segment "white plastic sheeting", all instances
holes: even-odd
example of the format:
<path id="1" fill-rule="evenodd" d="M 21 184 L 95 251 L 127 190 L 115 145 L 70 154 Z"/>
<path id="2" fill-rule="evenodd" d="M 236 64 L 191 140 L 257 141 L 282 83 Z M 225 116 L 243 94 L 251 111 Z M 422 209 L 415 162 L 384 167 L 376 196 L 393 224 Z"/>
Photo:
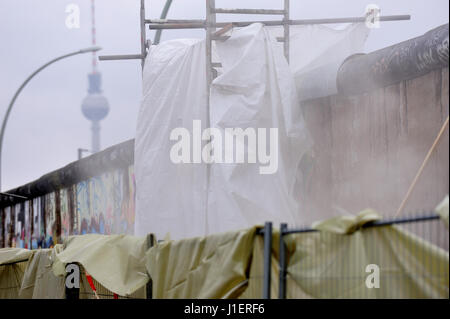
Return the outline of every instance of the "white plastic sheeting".
<path id="1" fill-rule="evenodd" d="M 299 194 L 295 192 L 296 174 L 298 165 L 304 152 L 308 149 L 309 141 L 298 102 L 294 79 L 282 51 L 276 49 L 277 42 L 261 24 L 254 24 L 246 28 L 235 30 L 227 41 L 216 43 L 218 54 L 223 67 L 223 74 L 215 79 L 211 87 L 211 126 L 219 129 L 224 137 L 226 128 L 266 128 L 266 143 L 269 144 L 269 128 L 278 128 L 278 148 L 277 171 L 272 174 L 260 174 L 260 164 L 245 163 L 229 164 L 211 164 L 210 193 L 208 204 L 208 229 L 212 231 L 221 231 L 242 228 L 270 221 L 275 223 L 286 222 L 293 224 L 301 221 L 298 206 Z"/>
<path id="2" fill-rule="evenodd" d="M 276 29 L 270 30 L 259 24 L 254 24 L 248 27 L 232 30 L 229 40 L 216 43 L 215 52 L 223 66 L 219 76 L 212 82 L 209 115 L 206 96 L 205 43 L 199 40 L 171 40 L 151 47 L 145 65 L 143 77 L 143 99 L 138 119 L 135 150 L 136 200 L 135 234 L 139 236 L 149 233 L 155 233 L 159 239 L 170 233 L 171 238 L 177 239 L 245 228 L 268 221 L 276 223 L 286 222 L 292 225 L 302 223 L 305 212 L 300 212 L 298 207 L 299 195 L 297 184 L 301 179 L 301 173 L 298 166 L 302 156 L 311 144 L 303 122 L 297 91 L 308 75 L 323 71 L 327 78 L 336 76 L 338 66 L 346 56 L 329 56 L 330 50 L 341 47 L 340 52 L 353 52 L 355 48 L 343 49 L 351 39 L 357 38 L 353 25 L 342 32 L 313 27 L 293 28 L 291 44 L 291 62 L 289 66 L 275 37 Z M 193 128 L 193 120 L 201 120 L 202 130 L 208 127 L 207 118 L 211 121 L 209 125 L 226 136 L 226 128 L 266 128 L 266 149 L 269 151 L 269 128 L 278 128 L 277 169 L 273 174 L 261 174 L 261 162 L 251 163 L 220 163 L 214 162 L 209 165 L 205 163 L 173 163 L 170 158 L 171 147 L 177 142 L 169 140 L 173 128 L 185 128 L 193 136 L 202 135 Z M 322 89 L 303 92 L 302 99 L 334 93 L 335 87 L 324 79 Z M 191 158 L 195 157 L 196 149 L 205 145 L 205 141 L 200 145 L 192 140 L 190 147 Z M 250 152 L 256 152 L 244 138 L 246 160 Z M 319 35 L 323 35 L 324 45 L 320 44 Z M 341 36 L 337 39 L 332 37 L 335 32 Z M 359 38 L 364 38 L 363 32 L 361 28 Z"/>
<path id="3" fill-rule="evenodd" d="M 291 27 L 290 46 L 290 67 L 293 73 L 295 80 L 300 101 L 335 94 L 337 93 L 336 79 L 338 70 L 343 61 L 352 54 L 363 52 L 364 46 L 370 30 L 364 23 L 346 25 L 346 28 L 336 29 L 321 25 L 308 25 Z"/>
<path id="4" fill-rule="evenodd" d="M 204 234 L 206 223 L 207 166 L 203 164 L 173 164 L 170 159 L 170 149 L 175 142 L 169 140 L 172 129 L 182 126 L 192 132 L 193 120 L 200 120 L 205 124 L 207 116 L 206 92 L 205 53 L 204 41 L 196 40 L 174 40 L 165 42 L 157 46 L 152 46 L 146 60 L 143 76 L 143 99 L 138 118 L 135 142 L 136 209 L 135 216 L 135 235 L 141 236 L 153 232 L 160 238 L 170 231 L 172 238 L 183 238 Z"/>

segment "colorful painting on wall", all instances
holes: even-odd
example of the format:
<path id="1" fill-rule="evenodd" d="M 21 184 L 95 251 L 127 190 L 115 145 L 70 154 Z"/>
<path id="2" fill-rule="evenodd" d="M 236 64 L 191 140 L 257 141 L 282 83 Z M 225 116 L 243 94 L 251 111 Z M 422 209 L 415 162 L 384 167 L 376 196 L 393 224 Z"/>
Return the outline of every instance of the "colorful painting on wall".
<path id="1" fill-rule="evenodd" d="M 78 234 L 82 235 L 89 233 L 89 222 L 91 214 L 90 209 L 89 197 L 90 199 L 89 192 L 89 181 L 83 181 L 79 183 L 78 182 L 77 186 L 76 203 L 77 207 L 76 212 L 78 216 L 79 220 L 79 227 Z"/>
<path id="2" fill-rule="evenodd" d="M 4 222 L 3 220 L 4 237 L 3 244 L 4 242 L 4 247 L 13 247 L 12 244 L 12 236 L 11 228 L 12 230 L 11 215 L 11 207 L 6 207 L 4 210 Z"/>
<path id="3" fill-rule="evenodd" d="M 25 201 L 24 206 L 25 219 L 24 226 L 25 233 L 24 234 L 24 248 L 28 249 L 31 248 L 31 227 L 32 225 L 31 221 L 32 219 L 30 215 L 32 213 L 32 209 L 30 209 L 30 201 Z"/>
<path id="4" fill-rule="evenodd" d="M 45 247 L 50 248 L 54 246 L 57 242 L 56 226 L 56 217 L 55 196 L 55 192 L 44 195 L 45 201 L 44 209 L 45 219 Z"/>
<path id="5" fill-rule="evenodd" d="M 2 239 L 3 246 L 1 247 L 11 247 L 11 240 L 10 242 L 11 234 L 10 230 L 11 218 L 11 207 L 6 207 L 3 209 L 2 230 L 2 234 L 3 240 Z"/>
<path id="6" fill-rule="evenodd" d="M 134 170 L 131 166 L 126 168 L 106 173 L 78 183 L 74 185 L 3 209 L 0 218 L 1 234 L 0 247 L 49 248 L 71 235 L 94 233 L 107 234 L 134 234 L 135 184 Z"/>
<path id="7" fill-rule="evenodd" d="M 0 248 L 5 246 L 4 239 L 5 239 L 4 222 L 4 209 L 1 209 L 0 212 Z"/>
<path id="8" fill-rule="evenodd" d="M 32 210 L 33 214 L 32 223 L 31 247 L 32 249 L 36 249 L 40 247 L 42 247 L 42 242 L 44 238 L 43 233 L 43 227 L 41 223 L 44 221 L 41 218 L 41 199 L 42 198 L 38 197 L 32 200 Z"/>
<path id="9" fill-rule="evenodd" d="M 68 193 L 68 189 L 61 189 L 60 192 L 60 205 L 61 227 L 61 236 L 64 238 L 70 235 L 70 219 L 69 212 Z"/>
<path id="10" fill-rule="evenodd" d="M 24 214 L 23 207 L 22 203 L 20 204 L 16 204 L 15 207 L 15 221 L 14 226 L 15 224 L 14 241 L 14 247 L 23 248 L 23 242 L 22 238 L 24 222 Z"/>

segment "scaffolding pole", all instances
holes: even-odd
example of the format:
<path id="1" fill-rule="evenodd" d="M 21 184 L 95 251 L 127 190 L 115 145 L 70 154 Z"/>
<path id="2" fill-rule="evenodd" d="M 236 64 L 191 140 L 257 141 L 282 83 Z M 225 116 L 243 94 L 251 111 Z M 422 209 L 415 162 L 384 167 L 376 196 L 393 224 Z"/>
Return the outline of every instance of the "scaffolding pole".
<path id="1" fill-rule="evenodd" d="M 213 63 L 208 57 L 208 51 L 212 55 L 212 46 L 211 41 L 223 41 L 230 38 L 221 34 L 213 34 L 216 28 L 227 28 L 227 31 L 234 27 L 245 27 L 254 23 L 260 23 L 266 26 L 284 26 L 284 32 L 283 37 L 278 37 L 276 41 L 283 42 L 285 56 L 289 63 L 289 58 L 290 43 L 289 39 L 290 33 L 290 26 L 295 25 L 329 24 L 350 23 L 359 23 L 367 21 L 367 17 L 355 17 L 293 20 L 290 19 L 290 0 L 284 0 L 284 9 L 243 9 L 215 8 L 215 0 L 206 0 L 206 19 L 145 19 L 145 0 L 141 0 L 140 11 L 140 40 L 141 52 L 137 54 L 107 55 L 99 56 L 99 60 L 104 61 L 139 59 L 143 68 L 150 43 L 146 38 L 146 26 L 151 30 L 204 29 L 206 33 L 207 67 L 207 81 L 208 85 L 212 82 L 213 76 L 212 68 L 220 66 L 220 63 Z M 283 16 L 283 20 L 267 21 L 260 21 L 216 22 L 216 14 L 273 15 L 279 15 Z M 392 21 L 411 20 L 411 15 L 391 15 L 387 16 L 380 16 L 378 21 Z"/>
<path id="2" fill-rule="evenodd" d="M 343 18 L 310 19 L 305 19 L 293 20 L 289 19 L 285 20 L 253 21 L 225 22 L 218 22 L 211 25 L 211 27 L 222 28 L 231 23 L 233 27 L 245 27 L 255 23 L 260 23 L 266 26 L 300 25 L 330 24 L 351 23 L 361 23 L 366 21 L 366 17 L 345 17 Z M 149 29 L 153 30 L 166 29 L 207 29 L 206 20 L 179 20 L 174 19 L 170 20 L 148 20 Z M 402 21 L 411 19 L 411 15 L 391 15 L 387 16 L 380 16 L 379 21 L 387 22 L 390 21 Z"/>

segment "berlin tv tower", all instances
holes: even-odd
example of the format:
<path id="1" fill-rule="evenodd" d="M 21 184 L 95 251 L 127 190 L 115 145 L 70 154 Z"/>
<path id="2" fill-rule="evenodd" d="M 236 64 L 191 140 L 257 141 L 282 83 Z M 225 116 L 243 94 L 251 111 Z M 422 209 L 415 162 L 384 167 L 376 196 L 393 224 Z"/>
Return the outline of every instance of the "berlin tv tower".
<path id="1" fill-rule="evenodd" d="M 91 151 L 94 153 L 100 151 L 100 121 L 108 115 L 109 109 L 109 105 L 107 100 L 101 93 L 101 74 L 97 70 L 97 59 L 96 52 L 92 52 L 92 73 L 88 74 L 89 85 L 88 94 L 84 99 L 82 103 L 82 112 L 85 117 L 92 122 L 92 142 Z M 91 0 L 92 28 L 92 45 L 96 47 L 95 9 L 95 0 Z"/>

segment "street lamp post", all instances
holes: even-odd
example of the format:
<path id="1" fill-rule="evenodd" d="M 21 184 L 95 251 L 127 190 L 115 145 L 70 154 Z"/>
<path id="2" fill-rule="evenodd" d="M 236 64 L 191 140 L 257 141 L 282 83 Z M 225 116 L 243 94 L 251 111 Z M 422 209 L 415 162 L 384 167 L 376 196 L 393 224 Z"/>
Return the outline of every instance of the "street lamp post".
<path id="1" fill-rule="evenodd" d="M 95 47 L 90 47 L 73 52 L 56 58 L 50 61 L 39 68 L 28 77 L 22 84 L 15 93 L 9 105 L 2 123 L 0 134 L 0 192 L 2 188 L 1 184 L 2 160 L 2 151 L 4 134 L 6 126 L 10 113 L 15 102 L 17 98 L 23 89 L 32 78 L 41 71 L 53 63 L 63 59 L 69 57 L 80 54 L 99 51 L 101 48 L 97 46 L 93 46 Z"/>

